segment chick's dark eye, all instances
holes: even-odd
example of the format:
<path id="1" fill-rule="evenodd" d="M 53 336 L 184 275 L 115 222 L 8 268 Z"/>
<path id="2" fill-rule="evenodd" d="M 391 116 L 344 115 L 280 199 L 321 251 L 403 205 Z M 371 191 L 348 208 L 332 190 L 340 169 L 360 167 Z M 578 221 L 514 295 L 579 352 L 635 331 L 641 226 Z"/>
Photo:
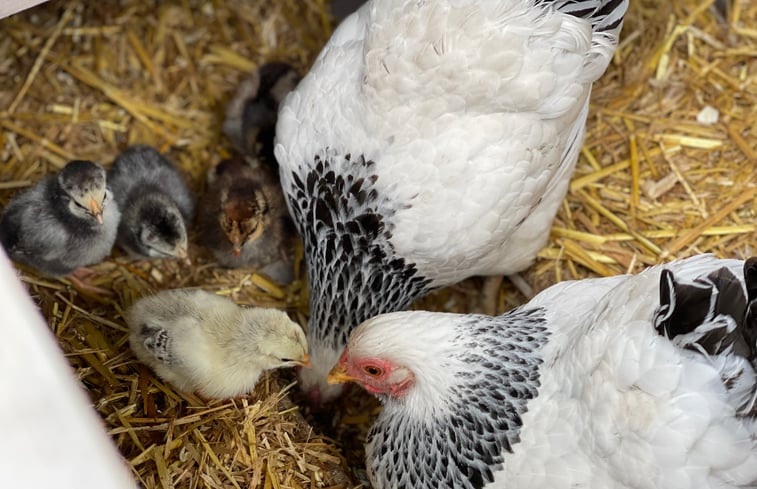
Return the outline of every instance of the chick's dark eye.
<path id="1" fill-rule="evenodd" d="M 380 368 L 376 366 L 370 365 L 366 365 L 368 366 L 363 367 L 364 372 L 369 375 L 375 377 L 379 377 L 383 374 L 383 370 Z"/>

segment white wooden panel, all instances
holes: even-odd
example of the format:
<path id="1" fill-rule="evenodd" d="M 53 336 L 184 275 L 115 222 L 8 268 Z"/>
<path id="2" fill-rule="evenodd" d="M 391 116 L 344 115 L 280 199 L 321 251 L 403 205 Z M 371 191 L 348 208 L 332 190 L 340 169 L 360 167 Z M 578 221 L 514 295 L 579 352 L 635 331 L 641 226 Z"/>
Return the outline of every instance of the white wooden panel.
<path id="1" fill-rule="evenodd" d="M 116 489 L 134 489 L 136 485 L 123 461 L 105 431 L 102 421 L 95 412 L 45 321 L 23 287 L 5 253 L 0 246 L 0 486 L 5 488 Z"/>
<path id="2" fill-rule="evenodd" d="M 30 8 L 38 4 L 42 3 L 47 0 L 0 0 L 0 18 L 8 16 L 25 9 Z"/>

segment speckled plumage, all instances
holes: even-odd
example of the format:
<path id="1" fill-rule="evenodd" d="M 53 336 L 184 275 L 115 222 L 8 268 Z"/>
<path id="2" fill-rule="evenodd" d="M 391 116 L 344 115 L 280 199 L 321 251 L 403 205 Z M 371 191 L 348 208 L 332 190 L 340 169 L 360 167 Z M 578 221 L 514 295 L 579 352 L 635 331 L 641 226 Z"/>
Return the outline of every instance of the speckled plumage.
<path id="1" fill-rule="evenodd" d="M 194 218 L 195 201 L 181 175 L 171 162 L 151 147 L 144 145 L 136 145 L 128 148 L 118 156 L 108 174 L 108 178 L 116 199 L 123 213 L 116 243 L 133 256 L 154 258 L 167 257 L 186 257 L 187 249 L 187 224 Z"/>
<path id="2" fill-rule="evenodd" d="M 98 263 L 110 254 L 115 240 L 120 217 L 119 209 L 106 182 L 106 172 L 100 165 L 87 161 L 77 160 L 68 163 L 58 175 L 50 175 L 17 196 L 7 205 L 0 220 L 0 240 L 11 259 L 32 267 L 44 274 L 54 276 L 64 276 L 74 272 L 77 268 Z M 88 206 L 93 199 L 100 211 L 101 224 Z"/>
<path id="3" fill-rule="evenodd" d="M 349 372 L 366 359 L 412 372 L 413 384 L 402 397 L 382 396 L 385 406 L 367 440 L 367 467 L 374 489 L 648 488 L 721 488 L 754 487 L 757 483 L 757 379 L 755 375 L 757 322 L 757 261 L 720 260 L 704 255 L 651 268 L 637 275 L 564 282 L 550 287 L 520 308 L 498 317 L 421 312 L 392 313 L 373 318 L 356 329 L 340 363 Z"/>
<path id="4" fill-rule="evenodd" d="M 353 326 L 374 314 L 401 309 L 428 290 L 478 274 L 512 274 L 527 267 L 548 238 L 550 224 L 567 188 L 582 143 L 591 84 L 603 73 L 612 56 L 628 0 L 540 1 L 527 0 L 443 1 L 386 0 L 369 2 L 341 23 L 307 75 L 280 106 L 275 152 L 290 210 L 305 242 L 311 293 L 311 319 L 308 330 L 313 356 L 314 370 L 301 373 L 301 386 L 326 401 L 339 393 L 324 384 L 326 372 Z M 363 236 L 358 218 L 375 230 Z M 361 201 L 353 186 L 358 182 L 368 200 Z"/>
<path id="5" fill-rule="evenodd" d="M 459 357 L 456 361 L 467 366 L 483 365 L 490 368 L 455 371 L 456 383 L 452 398 L 434 414 L 434 423 L 419 428 L 419 414 L 410 410 L 390 409 L 392 416 L 381 416 L 369 433 L 369 473 L 380 473 L 383 480 L 393 482 L 376 484 L 374 489 L 400 489 L 483 487 L 484 482 L 491 480 L 493 472 L 502 462 L 504 452 L 512 452 L 512 446 L 518 443 L 523 414 L 527 411 L 528 402 L 538 395 L 540 358 L 539 351 L 547 339 L 543 314 L 539 309 L 517 311 L 504 319 L 473 315 L 458 325 Z M 406 454 L 394 460 L 395 454 Z M 439 368 L 451 368 L 448 364 Z"/>
<path id="6" fill-rule="evenodd" d="M 162 291 L 139 300 L 127 310 L 126 319 L 130 329 L 130 344 L 138 359 L 150 367 L 163 379 L 188 392 L 196 391 L 207 397 L 216 398 L 231 397 L 251 392 L 264 370 L 304 364 L 308 362 L 307 341 L 301 327 L 289 319 L 285 312 L 274 309 L 240 307 L 231 300 L 200 289 L 175 289 Z"/>

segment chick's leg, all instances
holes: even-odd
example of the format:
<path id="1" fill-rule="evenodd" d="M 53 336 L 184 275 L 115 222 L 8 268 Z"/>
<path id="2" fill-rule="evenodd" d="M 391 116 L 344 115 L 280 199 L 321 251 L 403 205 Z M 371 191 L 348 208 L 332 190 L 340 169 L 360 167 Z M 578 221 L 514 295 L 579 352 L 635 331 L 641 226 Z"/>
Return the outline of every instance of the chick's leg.
<path id="1" fill-rule="evenodd" d="M 100 287 L 97 286 L 88 282 L 95 274 L 94 270 L 84 267 L 80 267 L 66 277 L 77 290 L 86 294 L 100 296 L 112 297 L 114 294 L 111 290 Z"/>

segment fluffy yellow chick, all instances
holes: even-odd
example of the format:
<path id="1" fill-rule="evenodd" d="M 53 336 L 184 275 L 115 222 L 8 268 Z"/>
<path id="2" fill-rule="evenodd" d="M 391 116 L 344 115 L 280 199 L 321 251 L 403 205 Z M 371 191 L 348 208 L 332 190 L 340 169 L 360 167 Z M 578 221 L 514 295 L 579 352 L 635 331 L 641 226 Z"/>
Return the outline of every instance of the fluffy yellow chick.
<path id="1" fill-rule="evenodd" d="M 231 300 L 200 289 L 176 289 L 163 291 L 141 299 L 131 306 L 125 316 L 130 329 L 130 344 L 138 359 L 153 369 L 160 378 L 187 392 L 196 392 L 207 398 L 228 398 L 248 393 L 254 388 L 263 371 L 283 367 L 310 365 L 307 342 L 303 329 L 283 312 L 275 309 L 241 307 Z"/>

